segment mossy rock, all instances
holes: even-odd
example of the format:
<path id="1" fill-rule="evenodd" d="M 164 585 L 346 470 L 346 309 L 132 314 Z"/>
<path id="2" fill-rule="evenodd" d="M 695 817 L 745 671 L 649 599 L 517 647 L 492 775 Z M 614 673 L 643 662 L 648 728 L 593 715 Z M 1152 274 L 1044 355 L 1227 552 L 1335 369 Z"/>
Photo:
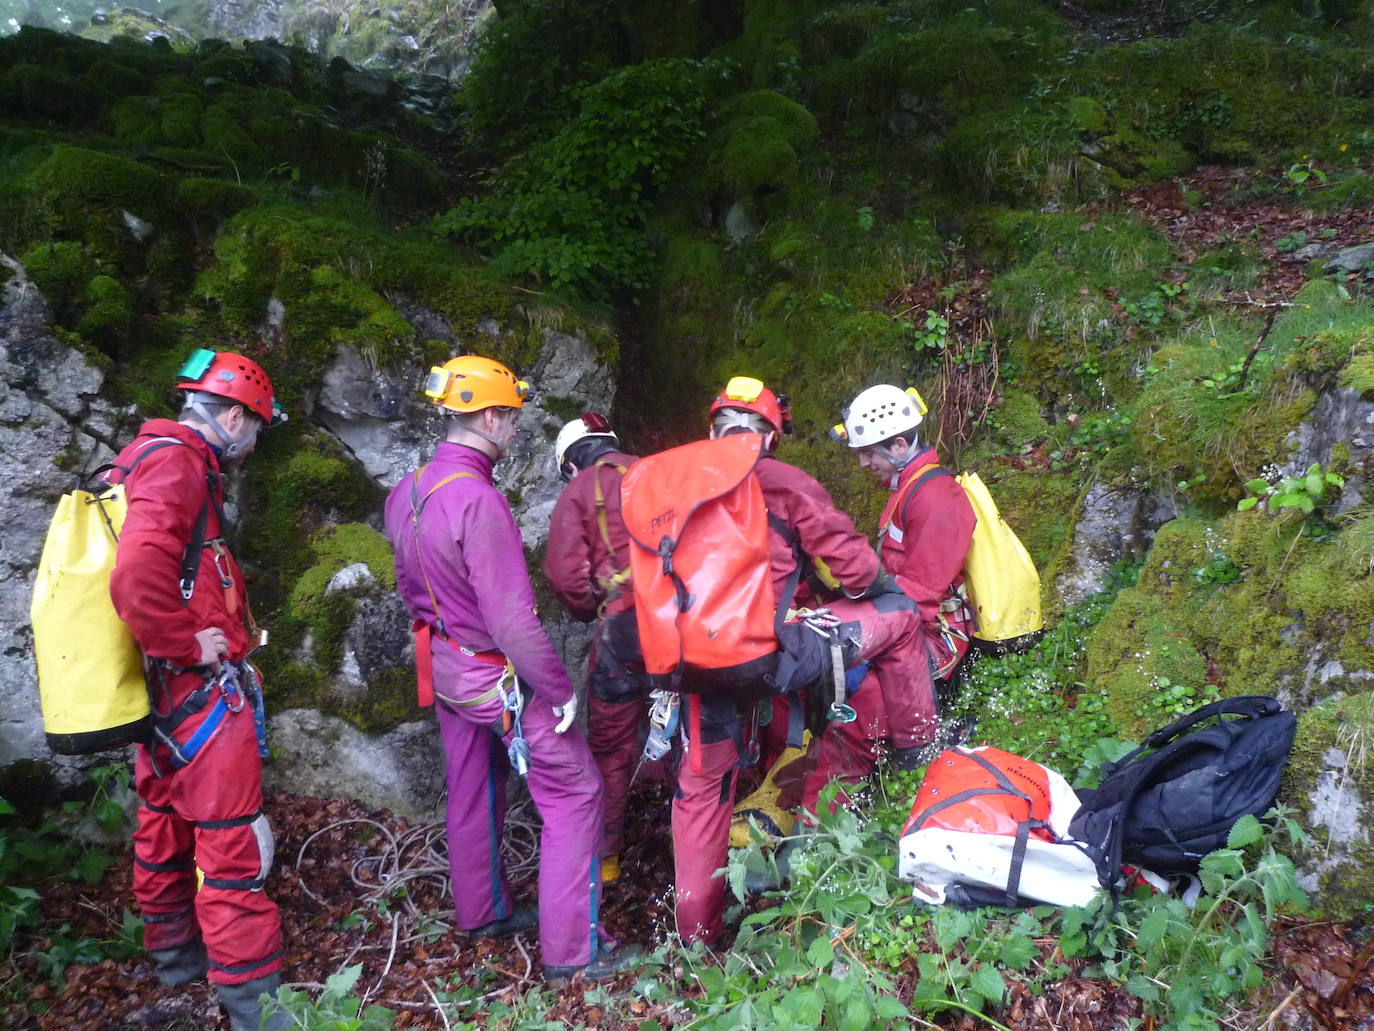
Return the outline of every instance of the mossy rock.
<path id="1" fill-rule="evenodd" d="M 82 337 L 102 345 L 102 349 L 110 350 L 128 337 L 133 327 L 136 301 L 130 290 L 112 276 L 96 275 L 87 283 L 82 300 L 84 311 L 75 329 Z"/>
<path id="2" fill-rule="evenodd" d="M 1088 682 L 1104 691 L 1108 712 L 1126 738 L 1136 740 L 1172 719 L 1172 711 L 1162 707 L 1169 690 L 1178 685 L 1193 692 L 1192 699 L 1200 703 L 1206 693 L 1207 662 L 1195 645 L 1185 619 L 1143 589 L 1131 588 L 1122 591 L 1102 621 L 1089 636 L 1086 661 Z"/>
<path id="3" fill-rule="evenodd" d="M 1366 831 L 1374 814 L 1374 772 L 1367 761 L 1374 729 L 1374 693 L 1368 690 L 1324 702 L 1300 714 L 1293 750 L 1285 770 L 1279 800 L 1296 809 L 1313 837 L 1308 847 L 1292 857 L 1302 873 L 1304 885 L 1315 897 L 1317 916 L 1339 922 L 1366 921 L 1374 904 L 1374 846 Z"/>
<path id="4" fill-rule="evenodd" d="M 1341 387 L 1355 391 L 1365 400 L 1374 400 L 1374 353 L 1365 353 L 1353 357 L 1345 368 L 1341 370 L 1338 381 Z"/>
<path id="5" fill-rule="evenodd" d="M 1017 534 L 1039 569 L 1047 568 L 1059 544 L 1071 535 L 1073 527 L 1073 514 L 1082 486 L 1077 475 L 1072 473 L 1002 472 L 985 469 L 982 473 L 1003 517 Z"/>
<path id="6" fill-rule="evenodd" d="M 171 192 L 171 180 L 144 165 L 113 154 L 60 144 L 15 183 L 9 195 L 0 205 L 10 205 L 21 228 L 19 238 L 28 240 L 67 239 L 84 241 L 95 258 L 123 265 L 140 249 L 123 220 L 125 210 L 156 225 L 165 208 Z"/>
<path id="7" fill-rule="evenodd" d="M 69 326 L 75 322 L 82 292 L 95 272 L 95 264 L 81 244 L 69 241 L 54 241 L 34 248 L 20 255 L 19 259 L 33 282 L 39 287 L 59 322 Z"/>

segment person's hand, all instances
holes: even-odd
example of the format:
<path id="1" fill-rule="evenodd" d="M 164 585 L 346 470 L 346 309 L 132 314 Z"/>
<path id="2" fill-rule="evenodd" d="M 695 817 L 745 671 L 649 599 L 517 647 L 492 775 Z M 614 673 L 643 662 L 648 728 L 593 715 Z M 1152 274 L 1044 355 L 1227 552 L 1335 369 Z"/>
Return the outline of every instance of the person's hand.
<path id="1" fill-rule="evenodd" d="M 227 638 L 223 630 L 217 627 L 208 627 L 196 633 L 195 638 L 199 647 L 199 653 L 197 665 L 213 667 L 217 672 L 220 659 L 228 656 Z"/>
<path id="2" fill-rule="evenodd" d="M 554 733 L 562 735 L 571 727 L 575 719 L 577 707 L 577 698 L 574 693 L 563 705 L 553 707 L 554 715 L 562 717 L 554 729 Z"/>

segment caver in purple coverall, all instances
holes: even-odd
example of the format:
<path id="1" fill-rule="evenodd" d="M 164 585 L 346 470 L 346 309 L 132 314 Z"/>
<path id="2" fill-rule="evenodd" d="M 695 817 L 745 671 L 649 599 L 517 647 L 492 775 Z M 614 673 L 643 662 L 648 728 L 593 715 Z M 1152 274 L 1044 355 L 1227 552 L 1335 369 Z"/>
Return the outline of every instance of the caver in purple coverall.
<path id="1" fill-rule="evenodd" d="M 558 720 L 552 709 L 573 697 L 572 685 L 537 619 L 521 539 L 505 496 L 492 485 L 492 459 L 473 448 L 441 441 L 432 462 L 400 480 L 385 504 L 385 529 L 395 552 L 398 589 L 411 616 L 438 628 L 429 587 L 437 598 L 446 636 L 434 635 L 432 676 L 446 760 L 447 826 L 453 891 L 458 927 L 471 929 L 512 914 L 513 904 L 500 853 L 511 734 L 500 737 L 491 729 L 503 712 L 499 698 L 471 705 L 497 683 L 504 668 L 463 652 L 502 653 L 512 661 L 520 681 L 534 692 L 523 713 L 523 730 L 530 747 L 528 785 L 543 822 L 539 879 L 540 943 L 545 966 L 581 966 L 598 955 L 602 785 L 589 749 L 575 725 L 562 735 L 553 733 Z M 419 474 L 418 497 L 455 472 L 465 474 L 439 488 L 424 504 L 419 523 L 419 555 L 412 522 L 412 483 Z"/>

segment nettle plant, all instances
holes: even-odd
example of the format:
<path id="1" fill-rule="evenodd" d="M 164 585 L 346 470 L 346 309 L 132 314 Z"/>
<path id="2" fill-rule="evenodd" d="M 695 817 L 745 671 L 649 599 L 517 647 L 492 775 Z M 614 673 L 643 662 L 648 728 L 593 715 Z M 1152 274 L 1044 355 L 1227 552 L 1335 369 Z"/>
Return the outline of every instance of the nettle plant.
<path id="1" fill-rule="evenodd" d="M 1288 508 L 1296 508 L 1308 516 L 1317 511 L 1329 494 L 1338 493 L 1344 486 L 1344 478 L 1338 473 L 1322 469 L 1319 463 L 1314 463 L 1300 476 L 1284 476 L 1274 482 L 1262 477 L 1253 479 L 1244 485 L 1248 495 L 1238 503 L 1237 510 L 1244 511 L 1254 508 L 1262 501 L 1272 514 Z"/>

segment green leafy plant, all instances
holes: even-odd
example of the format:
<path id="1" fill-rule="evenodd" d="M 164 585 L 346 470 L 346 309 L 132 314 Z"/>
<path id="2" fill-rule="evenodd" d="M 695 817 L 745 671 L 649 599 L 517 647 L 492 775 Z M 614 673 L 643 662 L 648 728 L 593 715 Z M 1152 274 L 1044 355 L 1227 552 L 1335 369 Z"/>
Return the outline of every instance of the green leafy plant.
<path id="1" fill-rule="evenodd" d="M 1171 719 L 1185 715 L 1202 705 L 1215 701 L 1220 697 L 1219 692 L 1215 685 L 1204 684 L 1200 689 L 1191 685 L 1173 682 L 1169 677 L 1155 676 L 1153 682 L 1155 693 L 1149 701 L 1152 706 L 1161 710 L 1164 716 Z"/>
<path id="2" fill-rule="evenodd" d="M 1302 231 L 1295 231 L 1279 237 L 1274 241 L 1275 248 L 1282 253 L 1289 253 L 1297 251 L 1306 246 L 1308 242 L 1308 235 Z"/>
<path id="3" fill-rule="evenodd" d="M 1283 177 L 1293 189 L 1295 194 L 1300 198 L 1304 196 L 1308 190 L 1325 186 L 1327 182 L 1327 174 L 1316 166 L 1313 160 L 1305 154 L 1301 161 L 1295 162 L 1283 173 Z"/>
<path id="4" fill-rule="evenodd" d="M 293 1026 L 311 1031 L 389 1031 L 395 1019 L 395 1012 L 379 1006 L 364 1006 L 361 1000 L 353 993 L 362 972 L 362 964 L 342 968 L 328 978 L 318 999 L 312 1000 L 308 994 L 286 987 L 278 989 L 277 1004 L 294 1022 Z"/>
<path id="5" fill-rule="evenodd" d="M 1303 475 L 1297 476 L 1284 476 L 1275 483 L 1263 478 L 1252 479 L 1243 486 L 1249 495 L 1238 502 L 1237 509 L 1242 512 L 1253 508 L 1262 501 L 1271 513 L 1294 507 L 1308 516 L 1316 512 L 1334 488 L 1337 493 L 1344 487 L 1344 477 L 1337 473 L 1323 470 L 1319 463 L 1312 463 Z"/>
<path id="6" fill-rule="evenodd" d="M 652 194 L 664 185 L 701 137 L 706 78 L 717 68 L 709 62 L 663 58 L 625 68 L 580 91 L 578 112 L 560 131 L 508 160 L 492 176 L 492 191 L 484 197 L 468 198 L 430 223 L 434 232 L 458 237 L 491 253 L 496 273 L 515 278 L 530 277 L 555 289 L 571 289 L 602 300 L 617 290 L 645 288 L 651 253 L 642 228 Z"/>
<path id="7" fill-rule="evenodd" d="M 863 206 L 858 209 L 857 220 L 857 225 L 860 230 L 866 233 L 870 232 L 874 229 L 876 222 L 874 213 L 874 209 L 870 206 Z"/>
<path id="8" fill-rule="evenodd" d="M 1226 847 L 1204 858 L 1199 871 L 1203 893 L 1192 910 L 1178 896 L 1147 893 L 1126 898 L 1118 908 L 1106 897 L 1089 907 L 1067 910 L 1059 922 L 1060 946 L 1065 956 L 1093 961 L 1084 974 L 1117 979 L 1144 1002 L 1146 1015 L 1160 1031 L 1221 1028 L 1228 1004 L 1251 993 L 1266 977 L 1261 963 L 1268 950 L 1270 926 L 1283 912 L 1305 908 L 1306 900 L 1287 852 L 1306 841 L 1306 835 L 1287 811 L 1277 807 L 1266 815 L 1275 824 L 1272 834 L 1253 816 L 1242 817 L 1231 829 Z"/>
<path id="9" fill-rule="evenodd" d="M 926 309 L 923 325 L 916 330 L 914 346 L 918 353 L 926 351 L 941 352 L 946 346 L 948 337 L 949 323 L 946 317 L 931 309 Z"/>
<path id="10" fill-rule="evenodd" d="M 1223 552 L 1217 551 L 1212 553 L 1207 564 L 1194 570 L 1194 580 L 1201 584 L 1221 584 L 1239 582 L 1242 578 L 1242 573 L 1231 558 Z"/>

